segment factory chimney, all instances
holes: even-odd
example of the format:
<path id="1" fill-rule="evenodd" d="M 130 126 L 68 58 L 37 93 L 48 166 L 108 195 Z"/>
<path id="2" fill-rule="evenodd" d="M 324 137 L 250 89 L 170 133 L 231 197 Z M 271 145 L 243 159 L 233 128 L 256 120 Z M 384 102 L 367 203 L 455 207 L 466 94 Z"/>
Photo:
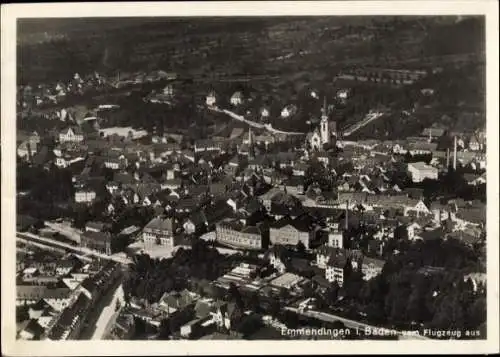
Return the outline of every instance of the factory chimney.
<path id="1" fill-rule="evenodd" d="M 454 137 L 454 146 L 453 163 L 453 169 L 456 170 L 457 158 L 457 139 L 455 135 Z"/>
<path id="2" fill-rule="evenodd" d="M 348 214 L 349 200 L 346 200 L 346 204 L 345 219 L 345 230 L 349 229 L 348 228 Z"/>
<path id="3" fill-rule="evenodd" d="M 450 164 L 450 150 L 448 146 L 446 153 L 446 169 L 449 170 Z"/>

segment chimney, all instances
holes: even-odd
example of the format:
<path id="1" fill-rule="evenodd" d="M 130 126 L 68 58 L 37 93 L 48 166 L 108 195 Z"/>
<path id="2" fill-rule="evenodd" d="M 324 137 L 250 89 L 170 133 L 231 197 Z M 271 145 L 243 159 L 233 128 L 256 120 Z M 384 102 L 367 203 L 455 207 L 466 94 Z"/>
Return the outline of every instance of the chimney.
<path id="1" fill-rule="evenodd" d="M 349 200 L 346 200 L 346 204 L 345 219 L 345 228 L 347 231 L 348 227 L 348 214 Z"/>
<path id="2" fill-rule="evenodd" d="M 456 170 L 457 156 L 457 139 L 455 135 L 454 137 L 454 146 L 453 163 L 453 169 Z"/>

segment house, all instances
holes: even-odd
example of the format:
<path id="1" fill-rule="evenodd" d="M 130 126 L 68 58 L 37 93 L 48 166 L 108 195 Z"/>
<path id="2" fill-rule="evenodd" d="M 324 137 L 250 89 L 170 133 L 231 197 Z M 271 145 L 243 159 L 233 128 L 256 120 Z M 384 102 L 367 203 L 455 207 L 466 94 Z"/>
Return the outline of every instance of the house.
<path id="1" fill-rule="evenodd" d="M 479 151 L 483 149 L 483 143 L 479 141 L 476 135 L 472 135 L 469 140 L 468 145 L 469 150 L 472 151 Z"/>
<path id="2" fill-rule="evenodd" d="M 380 274 L 381 274 L 384 264 L 385 266 L 385 261 L 381 259 L 365 257 L 363 258 L 362 267 L 363 279 L 366 280 L 370 280 Z"/>
<path id="3" fill-rule="evenodd" d="M 112 238 L 111 234 L 107 232 L 95 231 L 85 231 L 81 236 L 81 240 L 80 245 L 85 248 L 91 249 L 107 255 L 112 255 Z"/>
<path id="4" fill-rule="evenodd" d="M 285 216 L 279 220 L 270 225 L 270 243 L 274 245 L 278 244 L 281 245 L 291 245 L 296 246 L 300 241 L 304 245 L 306 249 L 309 249 L 310 243 L 312 239 L 314 231 L 314 226 L 310 217 L 306 214 L 305 214 L 293 219 L 289 216 Z"/>
<path id="5" fill-rule="evenodd" d="M 92 203 L 96 198 L 96 191 L 90 188 L 80 188 L 75 191 L 75 196 L 74 196 L 76 204 L 77 203 Z"/>
<path id="6" fill-rule="evenodd" d="M 341 255 L 336 256 L 328 261 L 326 265 L 325 272 L 325 279 L 331 283 L 336 282 L 339 286 L 343 286 L 345 276 L 348 269 L 349 260 L 345 256 L 341 254 Z"/>
<path id="7" fill-rule="evenodd" d="M 208 223 L 203 210 L 197 210 L 199 211 L 192 212 L 183 224 L 183 227 L 186 233 L 190 234 L 197 233 L 203 233 L 203 232 L 207 227 Z"/>
<path id="8" fill-rule="evenodd" d="M 62 130 L 59 134 L 59 142 L 61 143 L 68 142 L 79 143 L 83 141 L 84 139 L 84 134 L 82 130 L 79 126 L 71 126 L 66 129 Z"/>
<path id="9" fill-rule="evenodd" d="M 259 250 L 265 248 L 267 248 L 265 240 L 265 233 L 262 226 L 245 226 L 238 220 L 226 219 L 216 224 L 216 239 L 220 244 L 229 246 L 238 249 L 244 249 Z"/>
<path id="10" fill-rule="evenodd" d="M 209 106 L 214 106 L 216 103 L 216 95 L 213 91 L 209 93 L 206 98 L 206 105 Z"/>
<path id="11" fill-rule="evenodd" d="M 429 140 L 432 140 L 441 137 L 445 133 L 445 129 L 439 128 L 430 127 L 426 128 L 422 131 L 421 136 L 424 137 L 429 138 Z"/>
<path id="12" fill-rule="evenodd" d="M 288 118 L 296 114 L 297 110 L 297 108 L 295 105 L 291 104 L 291 105 L 286 106 L 282 109 L 281 114 L 280 114 L 282 118 Z"/>
<path id="13" fill-rule="evenodd" d="M 266 107 L 262 107 L 260 111 L 260 114 L 261 118 L 265 119 L 269 117 L 270 113 L 269 109 Z"/>
<path id="14" fill-rule="evenodd" d="M 45 329 L 40 325 L 36 319 L 30 319 L 27 323 L 18 333 L 18 338 L 22 340 L 38 340 L 42 337 L 45 332 Z"/>
<path id="15" fill-rule="evenodd" d="M 231 105 L 236 106 L 241 105 L 243 102 L 243 93 L 239 91 L 237 91 L 231 96 L 230 101 Z"/>
<path id="16" fill-rule="evenodd" d="M 32 158 L 38 151 L 38 144 L 37 142 L 33 142 L 30 140 L 26 140 L 22 142 L 21 143 L 17 149 L 17 155 L 22 158 L 26 158 L 29 162 Z"/>
<path id="17" fill-rule="evenodd" d="M 265 257 L 266 260 L 269 260 L 270 265 L 271 265 L 281 274 L 285 273 L 286 271 L 289 260 L 291 259 L 289 251 L 285 247 L 278 245 L 274 245 L 266 252 Z"/>
<path id="18" fill-rule="evenodd" d="M 463 178 L 467 181 L 468 185 L 475 186 L 476 186 L 487 183 L 486 182 L 486 173 L 483 174 L 479 176 L 479 175 L 472 174 L 468 173 L 463 174 Z"/>
<path id="19" fill-rule="evenodd" d="M 173 236 L 176 230 L 176 224 L 173 218 L 167 218 L 163 216 L 159 216 L 154 218 L 144 227 L 142 236 L 144 241 L 145 245 L 151 247 L 155 245 L 162 245 L 171 247 L 175 247 L 175 240 Z"/>
<path id="20" fill-rule="evenodd" d="M 103 232 L 111 228 L 111 225 L 106 223 L 93 221 L 89 221 L 85 226 L 85 231 L 98 232 Z"/>
<path id="21" fill-rule="evenodd" d="M 300 162 L 293 166 L 292 171 L 294 176 L 305 176 L 305 174 L 308 168 L 308 166 L 306 163 Z"/>
<path id="22" fill-rule="evenodd" d="M 225 330 L 230 330 L 240 322 L 243 316 L 243 312 L 235 303 L 231 302 L 217 301 L 214 305 L 212 309 L 212 314 L 213 318 L 218 328 Z"/>
<path id="23" fill-rule="evenodd" d="M 412 163 L 408 163 L 407 170 L 413 182 L 421 182 L 426 179 L 437 180 L 438 178 L 438 169 L 429 165 L 428 165 L 423 162 L 416 162 Z"/>
<path id="24" fill-rule="evenodd" d="M 57 319 L 55 324 L 47 332 L 47 339 L 54 341 L 64 340 L 77 339 L 81 330 L 86 314 L 88 313 L 91 301 L 86 295 L 82 293 L 78 297 L 68 308 L 64 309 L 61 314 Z"/>
<path id="25" fill-rule="evenodd" d="M 430 143 L 426 141 L 420 141 L 416 142 L 410 142 L 408 145 L 408 151 L 412 156 L 419 155 L 431 154 L 433 152 L 437 149 L 437 143 Z"/>
<path id="26" fill-rule="evenodd" d="M 337 223 L 336 225 L 335 225 L 329 229 L 328 236 L 328 246 L 335 248 L 340 248 L 341 250 L 344 246 L 343 241 L 343 234 L 341 230 L 340 231 Z"/>

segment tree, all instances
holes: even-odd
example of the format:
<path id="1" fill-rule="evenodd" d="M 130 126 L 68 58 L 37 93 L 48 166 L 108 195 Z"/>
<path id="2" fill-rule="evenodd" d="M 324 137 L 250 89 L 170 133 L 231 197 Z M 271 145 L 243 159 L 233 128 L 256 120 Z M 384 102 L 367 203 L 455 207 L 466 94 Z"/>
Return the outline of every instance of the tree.
<path id="1" fill-rule="evenodd" d="M 298 253 L 302 256 L 304 256 L 306 252 L 306 248 L 302 241 L 299 241 L 296 246 L 296 249 Z"/>
<path id="2" fill-rule="evenodd" d="M 22 322 L 29 319 L 30 318 L 29 311 L 29 306 L 25 304 L 17 306 L 16 307 L 16 321 L 18 322 Z"/>

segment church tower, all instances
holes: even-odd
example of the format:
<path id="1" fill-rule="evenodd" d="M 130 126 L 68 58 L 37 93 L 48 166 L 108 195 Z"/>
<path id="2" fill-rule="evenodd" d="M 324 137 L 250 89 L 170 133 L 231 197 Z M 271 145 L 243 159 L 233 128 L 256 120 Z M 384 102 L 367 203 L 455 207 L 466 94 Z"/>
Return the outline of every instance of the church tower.
<path id="1" fill-rule="evenodd" d="M 321 119 L 320 126 L 321 144 L 326 144 L 330 143 L 330 130 L 328 116 L 326 102 L 326 96 L 324 99 L 324 104 L 323 106 Z"/>

